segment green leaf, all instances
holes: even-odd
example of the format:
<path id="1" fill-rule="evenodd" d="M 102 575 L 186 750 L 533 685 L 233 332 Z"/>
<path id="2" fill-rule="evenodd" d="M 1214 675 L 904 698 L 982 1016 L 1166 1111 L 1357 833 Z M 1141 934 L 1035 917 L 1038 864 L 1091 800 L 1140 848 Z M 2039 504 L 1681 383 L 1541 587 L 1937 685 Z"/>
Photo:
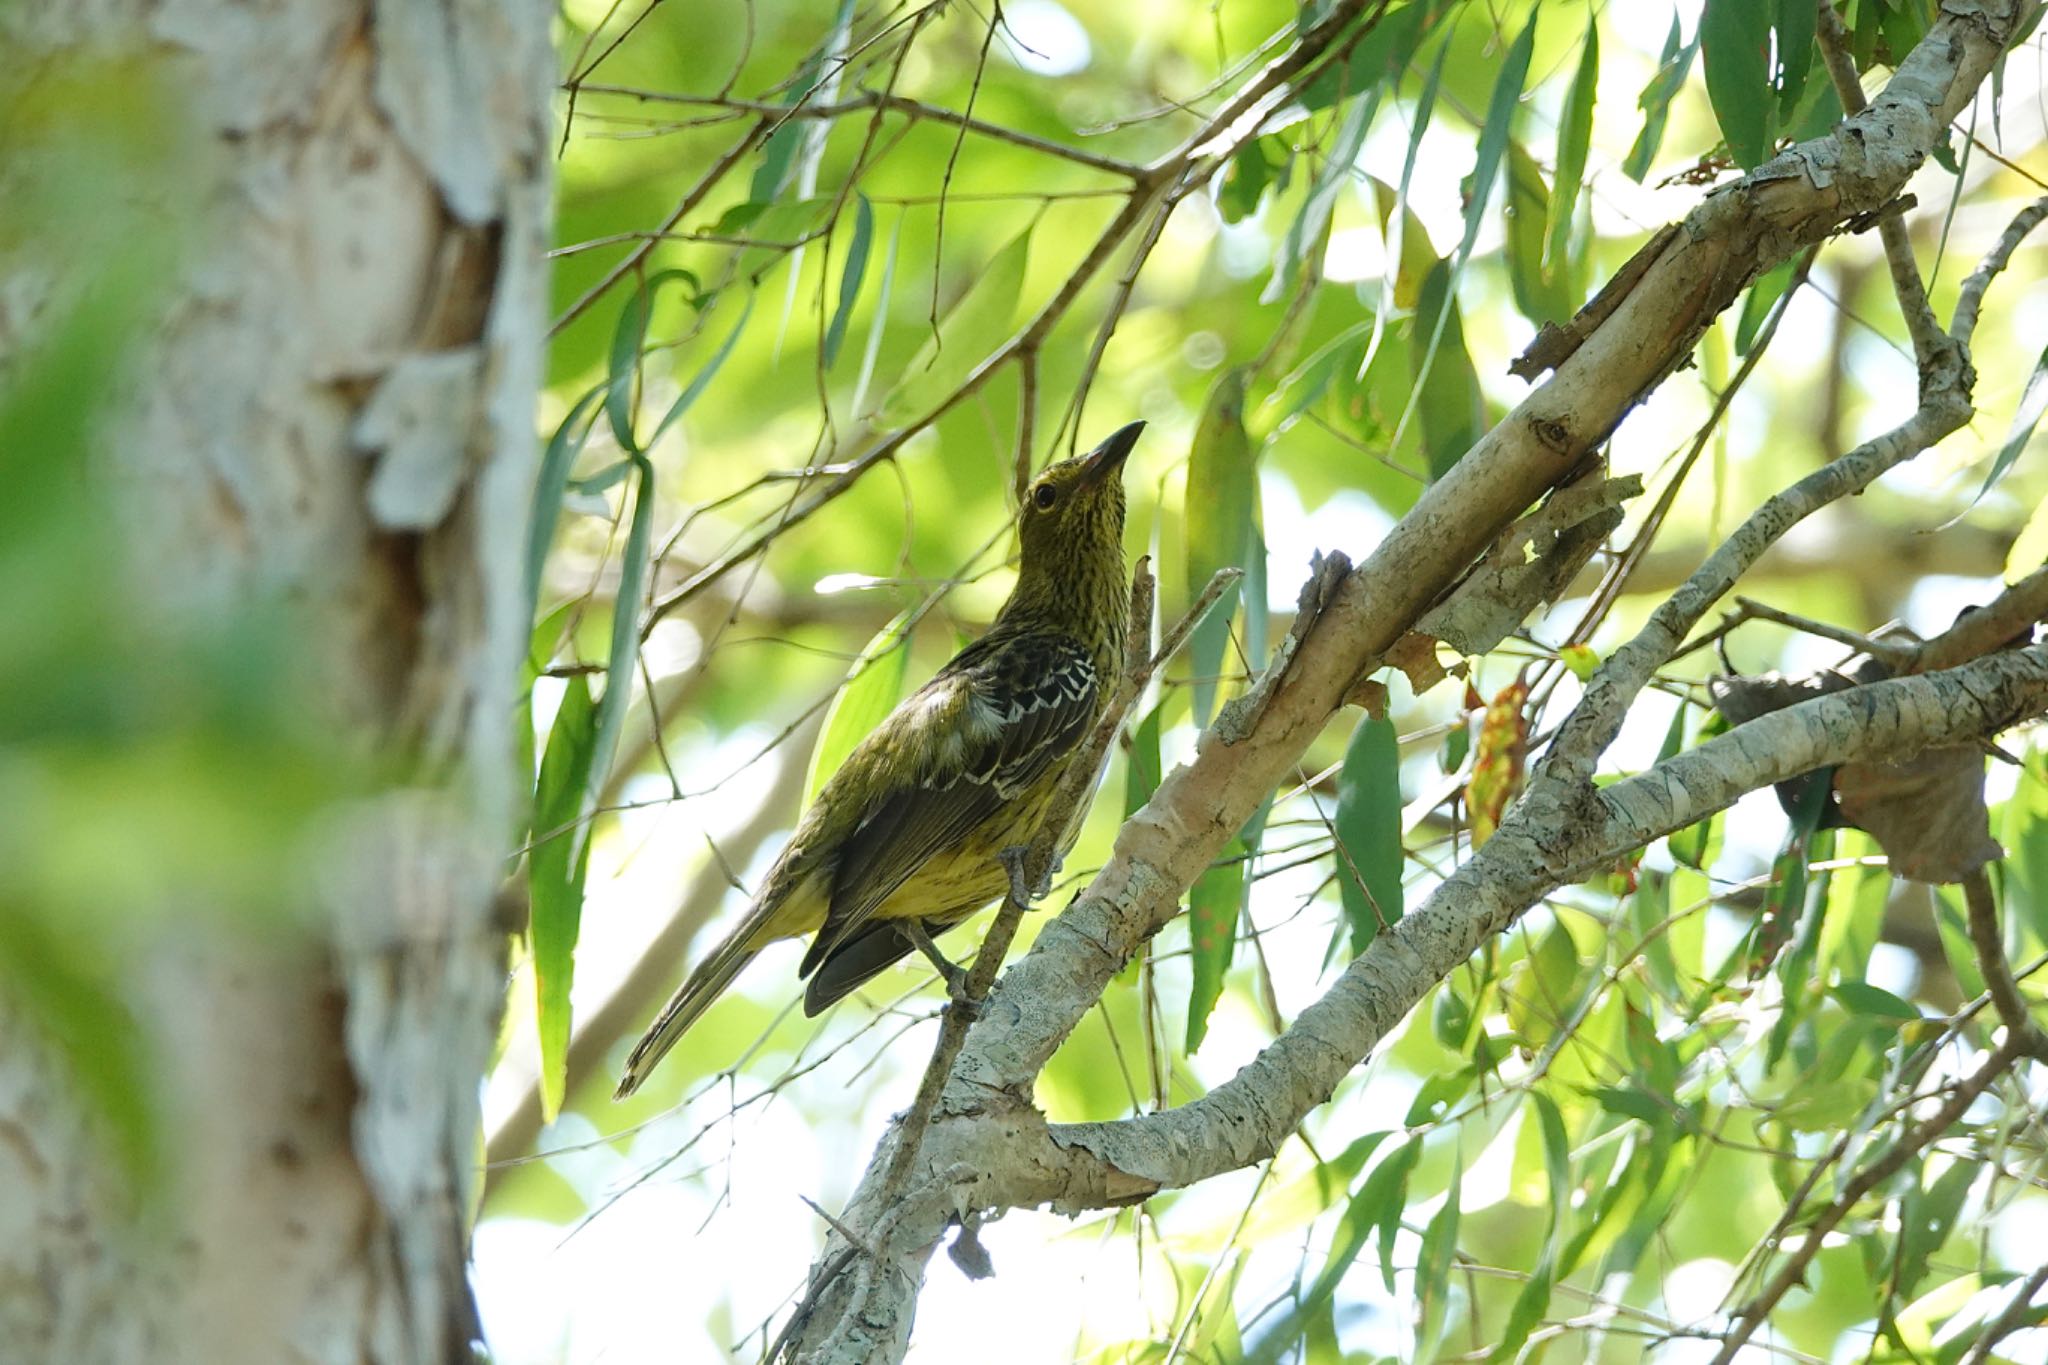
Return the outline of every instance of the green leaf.
<path id="1" fill-rule="evenodd" d="M 1463 1164 L 1462 1148 L 1455 1148 L 1453 1171 L 1443 1204 L 1425 1228 L 1415 1275 L 1416 1292 L 1420 1301 L 1418 1339 L 1418 1359 L 1431 1354 L 1442 1330 L 1447 1311 L 1451 1272 L 1455 1259 L 1460 1218 L 1460 1192 Z"/>
<path id="2" fill-rule="evenodd" d="M 1786 125 L 1802 99 L 1814 52 L 1817 23 L 1817 6 L 1807 0 L 1774 0 L 1779 69 L 1778 78 L 1780 122 Z"/>
<path id="3" fill-rule="evenodd" d="M 1465 215 L 1465 229 L 1458 253 L 1460 263 L 1469 256 L 1485 217 L 1488 197 L 1509 143 L 1513 117 L 1518 108 L 1533 49 L 1538 10 L 1532 9 L 1530 17 L 1502 60 L 1478 140 Z"/>
<path id="4" fill-rule="evenodd" d="M 1219 852 L 1219 860 L 1200 875 L 1189 893 L 1189 922 L 1192 966 L 1192 980 L 1184 1051 L 1192 1055 L 1205 1037 L 1209 1018 L 1221 995 L 1226 974 L 1231 963 L 1247 868 L 1246 845 L 1235 837 Z"/>
<path id="5" fill-rule="evenodd" d="M 1631 1087 L 1603 1087 L 1591 1092 L 1601 1109 L 1609 1113 L 1653 1125 L 1667 1122 L 1671 1114 L 1657 1099 L 1641 1089 Z"/>
<path id="6" fill-rule="evenodd" d="M 1698 31 L 1708 96 L 1732 157 L 1745 171 L 1764 161 L 1770 145 L 1770 116 L 1773 105 L 1769 59 L 1774 0 L 1706 0 Z"/>
<path id="7" fill-rule="evenodd" d="M 1972 508 L 1991 490 L 2011 467 L 2028 444 L 2044 412 L 2048 412 L 2048 349 L 2044 349 L 2028 378 L 2005 441 L 1994 461 L 1983 485 L 1972 502 Z"/>
<path id="8" fill-rule="evenodd" d="M 1453 1072 L 1437 1072 L 1424 1079 L 1404 1116 L 1404 1126 L 1418 1128 L 1445 1121 L 1456 1104 L 1470 1092 L 1479 1075 L 1477 1066 L 1468 1066 Z"/>
<path id="9" fill-rule="evenodd" d="M 860 651 L 827 711 L 811 756 L 804 787 L 806 808 L 855 747 L 885 719 L 904 696 L 909 659 L 909 623 L 912 612 L 908 608 L 891 619 Z"/>
<path id="10" fill-rule="evenodd" d="M 1238 149 L 1216 184 L 1216 203 L 1219 214 L 1225 222 L 1235 224 L 1251 216 L 1268 188 L 1281 182 L 1291 154 L 1283 138 L 1269 135 L 1251 139 Z"/>
<path id="11" fill-rule="evenodd" d="M 650 552 L 654 503 L 654 469 L 645 454 L 631 456 L 638 473 L 627 539 L 621 559 L 612 620 L 605 689 L 598 704 L 593 759 L 590 767 L 584 814 L 591 815 L 608 776 L 630 698 L 638 650 L 640 603 L 643 595 Z M 577 856 L 582 857 L 592 821 L 585 818 L 577 837 Z"/>
<path id="12" fill-rule="evenodd" d="M 1583 181 L 1596 100 L 1599 59 L 1597 22 L 1590 13 L 1579 65 L 1560 114 L 1554 175 L 1547 212 L 1547 226 L 1543 259 L 1546 266 L 1564 275 L 1572 224 Z"/>
<path id="13" fill-rule="evenodd" d="M 1333 823 L 1337 849 L 1337 877 L 1354 955 L 1363 952 L 1382 927 L 1398 923 L 1403 911 L 1401 819 L 1402 811 L 1398 746 L 1392 721 L 1368 716 L 1359 722 L 1348 745 L 1338 781 L 1338 801 Z"/>
<path id="14" fill-rule="evenodd" d="M 1736 354 L 1747 356 L 1762 326 L 1774 306 L 1790 286 L 1796 262 L 1788 260 L 1759 276 L 1749 287 L 1739 316 L 1734 339 Z"/>
<path id="15" fill-rule="evenodd" d="M 1354 99 L 1338 131 L 1321 170 L 1282 241 L 1274 269 L 1259 302 L 1273 304 L 1301 286 L 1298 277 L 1304 261 L 1321 254 L 1330 217 L 1338 194 L 1351 183 L 1354 167 L 1380 101 L 1382 86 L 1377 83 Z"/>
<path id="16" fill-rule="evenodd" d="M 166 1172 L 158 1122 L 161 1077 L 152 1049 L 146 1047 L 121 982 L 114 977 L 101 944 L 31 907 L 0 901 L 0 984 L 10 1008 L 22 1011 L 10 1026 L 29 1022 L 66 1069 L 74 1098 L 87 1105 L 129 1193 L 146 1202 L 163 1193 Z"/>
<path id="17" fill-rule="evenodd" d="M 602 386 L 590 390 L 573 406 L 546 446 L 537 479 L 529 521 L 526 560 L 526 602 L 529 613 L 536 613 L 543 574 L 571 472 L 595 425 L 592 408 L 608 391 Z"/>
<path id="18" fill-rule="evenodd" d="M 1187 603 L 1195 603 L 1217 569 L 1245 567 L 1257 521 L 1257 487 L 1254 449 L 1245 428 L 1243 408 L 1249 371 L 1241 367 L 1226 371 L 1212 387 L 1191 445 L 1184 492 L 1185 546 L 1183 586 Z M 1206 726 L 1214 708 L 1218 679 L 1226 667 L 1232 623 L 1241 583 L 1232 585 L 1191 633 L 1188 644 L 1196 725 Z"/>
<path id="19" fill-rule="evenodd" d="M 566 1080 L 566 1060 L 571 1028 L 570 993 L 590 841 L 582 836 L 585 793 L 596 756 L 597 727 L 587 677 L 580 674 L 569 678 L 542 757 L 534 803 L 534 840 L 527 859 L 530 910 L 528 934 L 536 981 L 536 1013 L 541 1057 L 540 1086 L 544 1119 L 552 1121 L 563 1103 Z"/>
<path id="20" fill-rule="evenodd" d="M 1700 41 L 1697 34 L 1692 44 L 1680 45 L 1681 31 L 1678 16 L 1674 14 L 1657 72 L 1639 97 L 1638 104 L 1644 113 L 1644 125 L 1623 164 L 1624 173 L 1637 182 L 1642 182 L 1661 145 L 1668 119 L 1670 103 L 1685 83 Z"/>
<path id="21" fill-rule="evenodd" d="M 1339 1219 L 1327 1257 L 1313 1284 L 1293 1311 L 1303 1317 L 1313 1313 L 1330 1300 L 1377 1227 L 1387 1218 L 1390 1202 L 1396 1220 L 1402 1208 L 1398 1188 L 1407 1175 L 1397 1153 L 1381 1163 L 1354 1194 Z M 1369 1135 L 1364 1156 L 1369 1157 L 1371 1148 L 1388 1135 L 1383 1132 Z M 1412 1155 L 1406 1166 L 1412 1168 Z"/>
<path id="22" fill-rule="evenodd" d="M 822 363 L 827 370 L 836 362 L 869 259 L 873 232 L 873 207 L 865 193 L 858 195 L 853 233 L 842 272 L 837 305 L 827 329 L 822 348 Z"/>
<path id="23" fill-rule="evenodd" d="M 1562 256 L 1546 266 L 1546 216 L 1550 195 L 1536 160 L 1517 140 L 1509 146 L 1510 177 L 1503 207 L 1506 220 L 1504 252 L 1516 307 L 1534 323 L 1561 322 L 1576 310 Z"/>
<path id="24" fill-rule="evenodd" d="M 633 421 L 639 368 L 655 301 L 663 285 L 674 283 L 686 285 L 695 304 L 701 305 L 701 290 L 697 277 L 687 270 L 671 269 L 658 272 L 643 282 L 628 299 L 616 324 L 609 356 L 605 400 L 606 415 L 619 447 L 629 451 L 641 448 L 633 437 Z"/>
<path id="25" fill-rule="evenodd" d="M 1465 342 L 1455 291 L 1451 288 L 1453 272 L 1449 261 L 1438 261 L 1425 280 L 1415 316 L 1415 341 L 1410 350 L 1417 387 L 1415 400 L 1431 479 L 1441 478 L 1486 432 L 1486 418 L 1483 392 Z"/>
<path id="26" fill-rule="evenodd" d="M 1860 1016 L 1909 1022 L 1918 1021 L 1921 1017 L 1920 1012 L 1909 1003 L 1888 991 L 1861 981 L 1844 981 L 1829 989 L 1829 994 L 1851 1013 Z"/>
<path id="27" fill-rule="evenodd" d="M 1511 1029 L 1530 1047 L 1542 1047 L 1573 1010 L 1582 964 L 1572 937 L 1561 923 L 1554 923 L 1538 939 L 1525 958 L 1511 968 L 1503 984 L 1503 996 Z"/>
<path id="28" fill-rule="evenodd" d="M 1379 1256 L 1383 1282 L 1388 1293 L 1395 1292 L 1396 1268 L 1393 1256 L 1406 1202 L 1407 1182 L 1422 1153 L 1423 1138 L 1418 1134 L 1383 1161 L 1374 1171 L 1360 1192 L 1360 1198 L 1370 1198 L 1372 1207 L 1379 1209 L 1378 1232 Z"/>
<path id="29" fill-rule="evenodd" d="M 1912 1294 L 1928 1271 L 1930 1260 L 1941 1248 L 1955 1228 L 1964 1203 L 1982 1167 L 1972 1160 L 1953 1160 L 1932 1186 L 1913 1191 L 1902 1203 L 1898 1249 L 1897 1292 L 1901 1297 Z"/>
<path id="30" fill-rule="evenodd" d="M 921 416 L 962 384 L 974 370 L 1011 338 L 1019 299 L 1026 274 L 1033 227 L 1026 227 L 997 252 L 946 314 L 934 335 L 928 337 L 881 405 L 878 417 L 892 425 Z"/>
<path id="31" fill-rule="evenodd" d="M 1151 708 L 1133 731 L 1126 766 L 1125 800 L 1123 814 L 1126 819 L 1149 801 L 1162 779 L 1161 732 L 1162 703 Z"/>
<path id="32" fill-rule="evenodd" d="M 732 352 L 751 315 L 755 297 L 750 294 L 739 319 L 711 359 L 700 369 L 662 417 L 646 443 L 650 446 L 684 415 L 701 395 Z"/>

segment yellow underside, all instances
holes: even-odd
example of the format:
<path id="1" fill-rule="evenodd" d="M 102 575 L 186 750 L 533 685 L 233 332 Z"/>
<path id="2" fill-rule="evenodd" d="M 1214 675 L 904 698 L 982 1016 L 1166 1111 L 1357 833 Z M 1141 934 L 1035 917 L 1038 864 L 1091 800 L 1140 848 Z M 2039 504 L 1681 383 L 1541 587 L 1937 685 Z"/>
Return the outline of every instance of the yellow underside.
<path id="1" fill-rule="evenodd" d="M 915 918 L 955 923 L 1001 897 L 1008 888 L 1008 874 L 996 856 L 1006 847 L 1028 841 L 1034 834 L 1051 794 L 1049 789 L 1041 795 L 1028 795 L 1009 805 L 974 830 L 956 849 L 929 858 L 909 879 L 876 908 L 875 919 Z M 816 932 L 824 922 L 830 893 L 825 877 L 815 875 L 785 899 L 755 936 L 752 947 L 759 948 L 777 940 Z"/>

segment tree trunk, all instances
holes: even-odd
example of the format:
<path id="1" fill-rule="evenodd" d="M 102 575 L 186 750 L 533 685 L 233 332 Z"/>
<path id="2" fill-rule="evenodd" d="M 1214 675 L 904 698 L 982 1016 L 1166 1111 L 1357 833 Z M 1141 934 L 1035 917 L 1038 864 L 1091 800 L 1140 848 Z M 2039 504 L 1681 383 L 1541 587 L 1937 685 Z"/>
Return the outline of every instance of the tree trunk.
<path id="1" fill-rule="evenodd" d="M 9 1361 L 401 1362 L 467 1360 L 476 1322 L 465 1274 L 479 1091 L 502 997 L 505 931 L 493 903 L 522 785 L 508 724 L 530 619 L 522 572 L 543 341 L 549 188 L 550 6 L 484 0 L 297 0 L 254 7 L 231 0 L 109 0 L 95 5 L 23 5 L 0 14 L 0 45 L 30 71 L 109 52 L 165 78 L 204 153 L 174 185 L 188 224 L 98 446 L 108 482 L 122 490 L 121 541 L 148 609 L 232 616 L 282 604 L 296 623 L 316 723 L 384 776 L 323 813 L 304 891 L 278 889 L 274 933 L 205 914 L 159 916 L 119 980 L 170 1105 L 158 1115 L 172 1191 L 139 1226 L 68 1075 L 17 1003 L 0 1000 L 0 1349 Z M 0 281 L 0 341 L 35 336 L 36 308 L 81 280 Z"/>

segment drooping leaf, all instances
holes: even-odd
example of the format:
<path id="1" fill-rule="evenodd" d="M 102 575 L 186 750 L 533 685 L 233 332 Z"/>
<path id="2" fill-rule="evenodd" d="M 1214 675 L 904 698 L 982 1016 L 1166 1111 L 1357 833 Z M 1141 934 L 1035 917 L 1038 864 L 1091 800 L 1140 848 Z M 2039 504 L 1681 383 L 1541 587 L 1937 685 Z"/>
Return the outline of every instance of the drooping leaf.
<path id="1" fill-rule="evenodd" d="M 912 612 L 907 609 L 893 617 L 860 651 L 827 711 L 811 755 L 804 787 L 804 803 L 807 807 L 856 746 L 872 732 L 903 698 L 910 654 L 908 626 Z"/>
<path id="2" fill-rule="evenodd" d="M 1546 216 L 1547 222 L 1543 259 L 1546 266 L 1564 275 L 1572 226 L 1587 161 L 1597 90 L 1599 53 L 1597 24 L 1590 13 L 1579 64 L 1560 114 L 1554 175 Z"/>
<path id="3" fill-rule="evenodd" d="M 1185 1051 L 1192 1056 L 1205 1037 L 1211 1013 L 1220 996 L 1233 953 L 1247 867 L 1246 845 L 1235 837 L 1219 852 L 1218 861 L 1203 872 L 1189 892 L 1189 918 L 1192 976 L 1185 1044 Z"/>
<path id="4" fill-rule="evenodd" d="M 1163 703 L 1150 709 L 1132 733 L 1131 745 L 1126 762 L 1126 782 L 1123 815 L 1126 819 L 1148 802 L 1161 781 L 1162 773 L 1161 738 L 1161 716 Z"/>
<path id="5" fill-rule="evenodd" d="M 585 795 L 596 752 L 597 728 L 587 676 L 579 674 L 569 678 L 541 760 L 534 803 L 533 838 L 527 862 L 530 909 L 528 935 L 536 982 L 536 1013 L 541 1059 L 540 1089 L 544 1116 L 550 1121 L 559 1113 L 566 1085 L 566 1060 L 571 1028 L 570 994 L 590 841 L 580 835 Z"/>
<path id="6" fill-rule="evenodd" d="M 701 284 L 693 273 L 682 268 L 659 271 L 637 287 L 623 307 L 613 333 L 605 391 L 605 412 L 615 439 L 622 449 L 631 450 L 641 448 L 634 438 L 634 408 L 638 393 L 638 374 L 653 308 L 664 285 L 677 284 L 687 288 L 694 306 L 702 306 Z"/>
<path id="7" fill-rule="evenodd" d="M 1817 26 L 1817 7 L 1802 0 L 1773 0 L 1778 63 L 1779 121 L 1781 126 L 1791 128 L 1793 112 L 1803 99 L 1814 52 Z"/>
<path id="8" fill-rule="evenodd" d="M 1268 189 L 1284 189 L 1291 153 L 1284 139 L 1270 134 L 1248 140 L 1234 155 L 1215 185 L 1217 211 L 1226 223 L 1238 223 L 1251 216 Z"/>
<path id="9" fill-rule="evenodd" d="M 1226 371 L 1213 385 L 1195 433 L 1187 467 L 1184 503 L 1185 534 L 1184 599 L 1192 605 L 1219 568 L 1244 568 L 1257 522 L 1255 452 L 1245 428 L 1243 407 L 1249 374 L 1243 367 Z M 1242 583 L 1233 584 L 1191 633 L 1188 644 L 1196 725 L 1205 727 L 1214 709 L 1218 678 L 1226 670 L 1232 622 Z"/>
<path id="10" fill-rule="evenodd" d="M 1954 1159 L 1932 1184 L 1916 1189 L 1902 1202 L 1896 1278 L 1897 1292 L 1902 1298 L 1913 1294 L 1929 1269 L 1930 1259 L 1938 1252 L 1954 1230 L 1967 1197 L 1982 1168 L 1976 1161 Z"/>
<path id="11" fill-rule="evenodd" d="M 1416 1291 L 1418 1298 L 1418 1358 L 1432 1354 L 1446 1323 L 1452 1268 L 1456 1257 L 1463 1164 L 1462 1149 L 1455 1149 L 1452 1173 L 1443 1204 L 1425 1227 L 1415 1274 Z"/>
<path id="12" fill-rule="evenodd" d="M 1529 19 L 1502 59 L 1478 139 L 1465 214 L 1465 227 L 1457 258 L 1461 263 L 1469 256 L 1485 218 L 1486 203 L 1509 144 L 1514 116 L 1518 109 L 1531 58 L 1540 7 L 1532 9 Z"/>
<path id="13" fill-rule="evenodd" d="M 1505 253 L 1515 304 L 1525 317 L 1538 324 L 1562 322 L 1576 311 L 1562 257 L 1546 266 L 1546 218 L 1550 196 L 1535 158 L 1516 140 L 1509 147 L 1509 179 L 1503 209 L 1506 220 Z"/>
<path id="14" fill-rule="evenodd" d="M 529 522 L 525 562 L 526 576 L 525 600 L 529 612 L 536 612 L 543 574 L 571 472 L 595 425 L 593 407 L 608 391 L 600 386 L 583 395 L 561 422 L 545 448 L 537 478 Z"/>
<path id="15" fill-rule="evenodd" d="M 853 233 L 842 270 L 838 300 L 823 342 L 821 358 L 823 366 L 829 370 L 836 362 L 869 259 L 873 232 L 873 207 L 865 193 L 858 195 Z"/>
<path id="16" fill-rule="evenodd" d="M 639 641 L 640 608 L 650 555 L 655 495 L 653 464 L 644 454 L 632 456 L 637 472 L 627 536 L 621 558 L 608 653 L 605 690 L 597 705 L 593 759 L 590 765 L 584 813 L 590 814 L 608 777 L 632 691 Z M 578 857 L 588 837 L 589 820 L 585 820 L 578 831 Z"/>
<path id="17" fill-rule="evenodd" d="M 1486 431 L 1484 396 L 1466 344 L 1455 291 L 1451 287 L 1453 275 L 1451 261 L 1439 261 L 1427 275 L 1418 303 L 1410 352 L 1417 388 L 1414 400 L 1431 479 L 1442 477 Z"/>
<path id="18" fill-rule="evenodd" d="M 1644 114 L 1644 125 L 1623 164 L 1624 173 L 1639 183 L 1643 181 L 1661 146 L 1672 100 L 1684 85 L 1699 44 L 1698 34 L 1692 43 L 1680 46 L 1681 29 L 1678 16 L 1674 13 L 1658 69 L 1637 101 Z"/>
<path id="19" fill-rule="evenodd" d="M 1709 99 L 1733 160 L 1746 171 L 1762 163 L 1769 149 L 1771 114 L 1775 103 L 1769 61 L 1774 0 L 1706 0 L 1698 34 Z"/>
<path id="20" fill-rule="evenodd" d="M 2029 376 L 2003 445 L 1995 459 L 1983 485 L 1972 502 L 1973 507 L 1991 490 L 2011 467 L 2028 444 L 2044 413 L 2048 411 L 2048 349 L 2044 349 Z"/>
<path id="21" fill-rule="evenodd" d="M 1789 259 L 1759 276 L 1747 290 L 1736 328 L 1734 340 L 1736 354 L 1745 356 L 1749 353 L 1764 322 L 1777 302 L 1790 286 L 1797 263 Z"/>
<path id="22" fill-rule="evenodd" d="M 1027 268 L 1033 227 L 1025 227 L 995 254 L 941 320 L 936 335 L 928 336 L 880 407 L 880 418 L 894 424 L 921 415 L 957 387 L 1000 346 L 1010 339 Z"/>
<path id="23" fill-rule="evenodd" d="M 1390 719 L 1367 716 L 1359 722 L 1348 745 L 1338 781 L 1338 801 L 1334 818 L 1337 852 L 1336 873 L 1354 955 L 1363 952 L 1382 928 L 1398 923 L 1403 913 L 1400 773 L 1395 728 Z"/>
<path id="24" fill-rule="evenodd" d="M 1491 836 L 1510 803 L 1520 791 L 1528 737 L 1525 710 L 1528 694 L 1527 680 L 1519 676 L 1490 701 L 1480 727 L 1466 798 L 1472 824 L 1472 840 L 1475 848 Z"/>
<path id="25" fill-rule="evenodd" d="M 1313 253 L 1320 255 L 1336 198 L 1352 181 L 1354 166 L 1379 105 L 1382 87 L 1377 84 L 1354 99 L 1337 131 L 1322 168 L 1281 243 L 1272 273 L 1259 302 L 1272 304 L 1300 286 L 1298 278 L 1304 261 Z"/>
<path id="26" fill-rule="evenodd" d="M 738 320 L 713 356 L 700 368 L 667 410 L 645 443 L 650 446 L 687 412 L 703 393 L 732 352 L 750 318 L 755 298 L 750 294 Z"/>

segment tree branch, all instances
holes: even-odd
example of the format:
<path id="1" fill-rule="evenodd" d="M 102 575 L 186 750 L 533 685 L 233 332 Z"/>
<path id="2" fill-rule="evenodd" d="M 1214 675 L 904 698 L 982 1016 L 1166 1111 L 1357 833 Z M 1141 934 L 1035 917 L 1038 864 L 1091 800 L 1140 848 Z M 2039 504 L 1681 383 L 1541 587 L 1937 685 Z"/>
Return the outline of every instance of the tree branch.
<path id="1" fill-rule="evenodd" d="M 1082 1143 L 1108 1126 L 1051 1129 L 1026 1100 L 1035 1074 L 1140 945 L 1178 912 L 1179 897 L 1264 796 L 1285 778 L 1363 672 L 1516 515 L 1593 453 L 1625 414 L 1689 355 L 1694 340 L 1759 271 L 1890 203 L 1982 80 L 2011 30 L 2014 3 L 1950 3 L 1871 109 L 1712 194 L 1659 244 L 1542 384 L 1425 493 L 1362 567 L 1305 610 L 1295 650 L 1262 677 L 1256 718 L 1240 727 L 1229 709 L 1121 832 L 1108 865 L 1005 976 L 967 1040 L 927 1137 L 922 1165 L 932 1176 L 891 1208 L 875 1202 L 886 1145 L 843 1217 L 856 1230 L 889 1220 L 898 1249 L 876 1275 L 888 1302 L 870 1301 L 856 1326 L 873 1351 L 824 1336 L 806 1337 L 803 1360 L 887 1359 L 901 1351 L 925 1258 L 951 1222 L 978 1211 L 1047 1201 L 1066 1211 L 1136 1202 L 1157 1187 L 1150 1175 L 1095 1158 Z M 1286 1096 L 1318 1102 L 1425 989 L 1513 917 L 1572 859 L 1548 855 L 1573 815 L 1589 816 L 1609 839 L 1627 819 L 1690 821 L 1687 791 L 1664 791 L 1661 813 L 1628 805 L 1619 814 L 1584 784 L 1562 811 L 1523 804 L 1481 852 L 1367 953 L 1256 1062 L 1201 1102 L 1200 1114 L 1257 1121 L 1253 1139 L 1205 1130 L 1194 1106 L 1141 1120 L 1189 1174 L 1240 1165 L 1292 1129 Z M 2014 704 L 2048 705 L 2048 659 L 2037 649 L 1996 655 L 1949 674 L 1881 683 L 1892 703 L 1860 725 L 1840 694 L 1820 737 L 1743 756 L 1759 784 L 1824 763 L 1834 738 L 1851 750 L 1866 733 L 1882 733 L 1892 746 L 1973 731 L 1959 718 L 1993 719 L 1960 678 Z M 1937 419 L 1920 419 L 1832 465 L 1841 496 L 1968 418 L 1968 364 L 1956 354 Z M 1716 571 L 1751 560 L 1782 528 L 1735 549 Z M 1750 724 L 1795 728 L 1812 715 L 1802 705 Z M 830 1265 L 845 1245 L 833 1237 L 817 1264 Z M 1698 611 L 1719 594 L 1699 587 Z M 1204 1143 L 1201 1161 L 1181 1139 Z"/>

